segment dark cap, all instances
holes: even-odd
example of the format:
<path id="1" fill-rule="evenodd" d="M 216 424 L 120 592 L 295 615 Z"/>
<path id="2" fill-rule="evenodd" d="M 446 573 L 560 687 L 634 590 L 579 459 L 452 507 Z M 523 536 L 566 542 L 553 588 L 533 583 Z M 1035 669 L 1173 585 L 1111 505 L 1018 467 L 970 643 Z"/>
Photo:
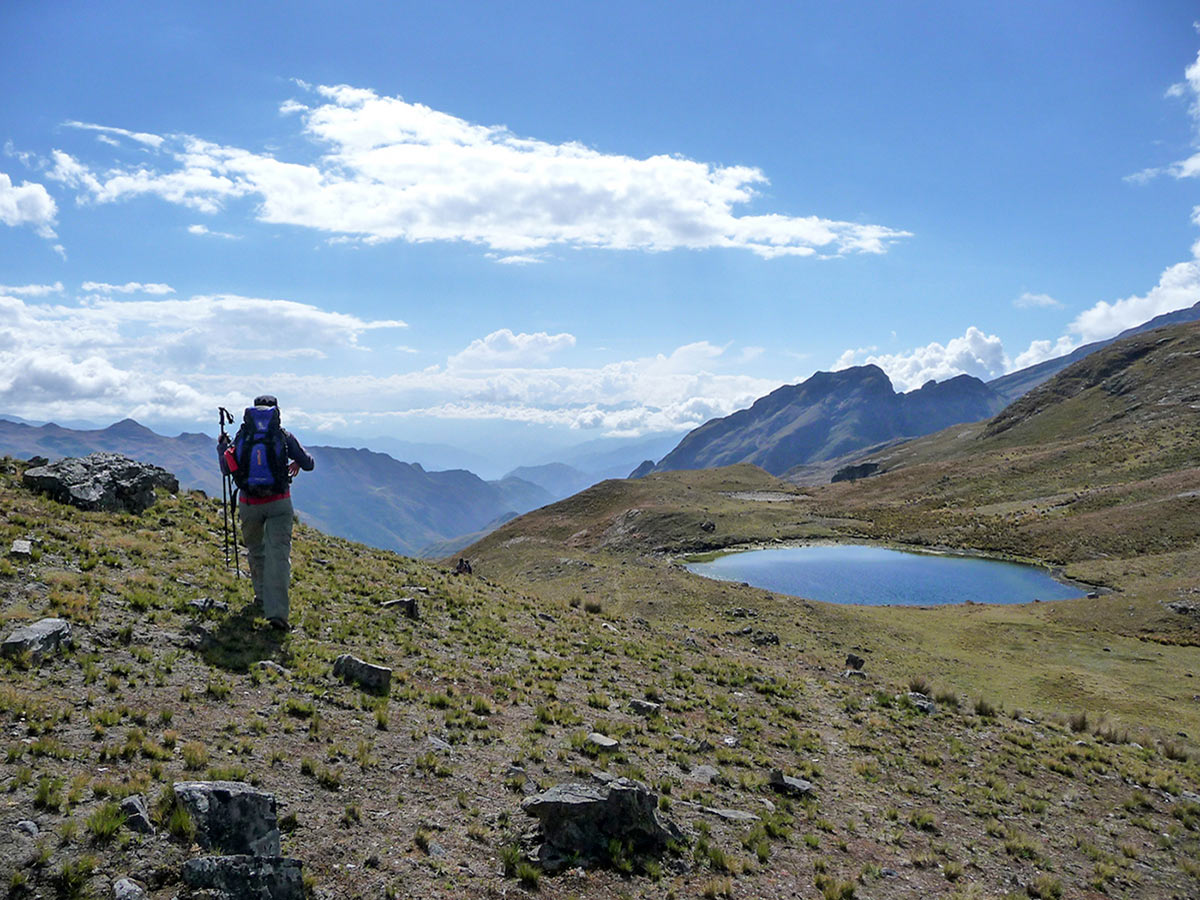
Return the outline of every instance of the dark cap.
<path id="1" fill-rule="evenodd" d="M 277 407 L 278 405 L 277 399 L 272 395 L 260 395 L 254 399 L 253 404 L 254 406 L 267 407 Z"/>

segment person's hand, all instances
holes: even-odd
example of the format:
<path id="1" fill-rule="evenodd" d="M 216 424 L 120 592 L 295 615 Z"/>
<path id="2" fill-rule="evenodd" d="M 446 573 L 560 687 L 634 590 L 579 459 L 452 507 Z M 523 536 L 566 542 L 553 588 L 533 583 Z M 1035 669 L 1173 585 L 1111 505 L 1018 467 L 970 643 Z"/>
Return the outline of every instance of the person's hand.
<path id="1" fill-rule="evenodd" d="M 230 443 L 230 437 L 226 434 L 222 433 L 218 439 L 218 448 L 223 451 L 228 447 Z"/>
<path id="2" fill-rule="evenodd" d="M 293 461 L 288 465 L 288 474 L 291 479 L 297 476 L 300 470 L 300 466 L 299 462 Z"/>

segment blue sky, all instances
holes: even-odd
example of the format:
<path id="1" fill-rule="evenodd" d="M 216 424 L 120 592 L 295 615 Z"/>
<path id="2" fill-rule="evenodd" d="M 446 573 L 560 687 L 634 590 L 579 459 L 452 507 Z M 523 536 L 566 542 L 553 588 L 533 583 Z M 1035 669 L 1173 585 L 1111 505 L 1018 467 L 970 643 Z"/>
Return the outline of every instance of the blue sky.
<path id="1" fill-rule="evenodd" d="M 598 437 L 684 430 L 817 370 L 876 361 L 902 390 L 964 371 L 988 379 L 1200 299 L 1196 178 L 1200 173 L 1200 40 L 1195 3 L 810 3 L 710 4 L 82 3 L 14 1 L 0 9 L 0 306 L 0 411 L 41 420 L 135 418 L 161 428 L 210 429 L 214 409 L 272 389 L 301 434 L 437 440 L 521 454 Z"/>

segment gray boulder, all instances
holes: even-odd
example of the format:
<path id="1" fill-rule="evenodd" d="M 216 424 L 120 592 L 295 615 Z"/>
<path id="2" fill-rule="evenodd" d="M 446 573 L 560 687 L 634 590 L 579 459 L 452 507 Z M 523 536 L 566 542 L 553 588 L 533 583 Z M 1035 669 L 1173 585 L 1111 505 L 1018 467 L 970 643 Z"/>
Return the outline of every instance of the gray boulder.
<path id="1" fill-rule="evenodd" d="M 382 694 L 386 694 L 390 690 L 391 668 L 370 664 L 350 654 L 344 654 L 335 659 L 333 667 L 333 674 L 343 680 L 356 683 L 366 690 Z"/>
<path id="2" fill-rule="evenodd" d="M 139 462 L 117 453 L 99 452 L 82 458 L 67 458 L 48 465 L 27 469 L 23 476 L 23 483 L 32 490 L 46 494 L 58 501 L 86 510 L 140 513 L 155 503 L 155 487 L 161 487 L 173 493 L 179 492 L 179 484 L 175 476 L 159 467 Z"/>
<path id="3" fill-rule="evenodd" d="M 230 854 L 275 857 L 280 854 L 280 834 L 277 824 L 276 802 L 273 795 L 259 791 L 244 783 L 224 781 L 202 782 L 175 782 L 174 791 L 176 798 L 189 814 L 196 828 L 196 841 L 203 849 L 215 849 Z"/>
<path id="4" fill-rule="evenodd" d="M 420 620 L 420 615 L 418 603 L 416 597 L 406 596 L 408 597 L 395 598 L 384 601 L 380 606 L 385 609 L 394 609 L 401 613 L 408 618 L 414 620 Z"/>
<path id="5" fill-rule="evenodd" d="M 182 876 L 185 885 L 193 889 L 212 891 L 219 900 L 303 900 L 304 892 L 301 860 L 276 855 L 258 856 L 240 855 L 199 857 L 189 860 L 183 865 Z"/>
<path id="6" fill-rule="evenodd" d="M 32 553 L 32 541 L 24 539 L 17 539 L 12 542 L 10 550 L 10 555 L 14 556 L 31 557 Z"/>
<path id="7" fill-rule="evenodd" d="M 66 620 L 58 618 L 44 618 L 30 625 L 19 627 L 9 634 L 0 646 L 0 652 L 5 656 L 19 656 L 27 651 L 35 663 L 39 662 L 47 656 L 58 652 L 71 644 L 71 626 Z"/>
<path id="8" fill-rule="evenodd" d="M 635 713 L 643 716 L 650 717 L 658 713 L 661 708 L 661 704 L 651 701 L 635 698 L 630 700 L 629 705 L 630 709 Z"/>
<path id="9" fill-rule="evenodd" d="M 543 841 L 536 855 L 543 866 L 551 870 L 560 866 L 568 856 L 587 861 L 607 859 L 609 842 L 613 839 L 631 842 L 634 852 L 660 853 L 670 839 L 681 840 L 682 834 L 676 825 L 660 816 L 657 809 L 658 797 L 641 783 L 620 777 L 608 783 L 593 785 L 577 783 L 561 784 L 522 802 L 522 810 L 540 821 Z"/>

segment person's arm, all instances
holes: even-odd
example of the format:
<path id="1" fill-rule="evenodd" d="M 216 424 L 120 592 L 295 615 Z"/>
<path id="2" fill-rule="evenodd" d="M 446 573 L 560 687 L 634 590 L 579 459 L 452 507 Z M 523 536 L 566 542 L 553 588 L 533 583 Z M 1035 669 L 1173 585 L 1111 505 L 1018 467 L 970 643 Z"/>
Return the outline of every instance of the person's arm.
<path id="1" fill-rule="evenodd" d="M 314 470 L 315 462 L 291 432 L 285 432 L 288 458 L 294 461 L 289 466 L 289 474 L 295 476 L 299 470 L 310 471 Z"/>

